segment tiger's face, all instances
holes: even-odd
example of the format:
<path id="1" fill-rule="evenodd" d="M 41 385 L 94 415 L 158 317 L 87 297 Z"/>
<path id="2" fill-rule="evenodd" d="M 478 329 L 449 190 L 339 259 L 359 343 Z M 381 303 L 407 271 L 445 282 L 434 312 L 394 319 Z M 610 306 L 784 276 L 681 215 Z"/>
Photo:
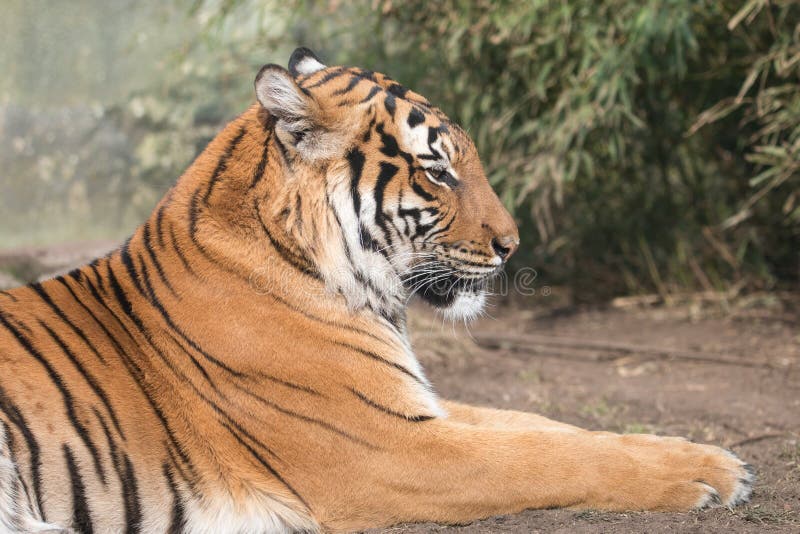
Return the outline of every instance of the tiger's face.
<path id="1" fill-rule="evenodd" d="M 488 281 L 500 271 L 519 245 L 518 228 L 489 185 L 475 147 L 467 133 L 421 96 L 382 74 L 355 68 L 327 67 L 309 50 L 300 48 L 291 56 L 288 71 L 275 65 L 265 66 L 256 79 L 256 91 L 260 102 L 275 120 L 275 131 L 293 173 L 305 180 L 324 184 L 325 200 L 342 232 L 341 243 L 320 245 L 342 249 L 335 274 L 328 275 L 334 286 L 350 283 L 366 286 L 368 295 L 362 298 L 373 307 L 385 307 L 416 294 L 454 319 L 476 317 L 484 306 Z M 338 287 L 345 294 L 352 288 Z M 330 250 L 326 256 L 338 256 Z"/>

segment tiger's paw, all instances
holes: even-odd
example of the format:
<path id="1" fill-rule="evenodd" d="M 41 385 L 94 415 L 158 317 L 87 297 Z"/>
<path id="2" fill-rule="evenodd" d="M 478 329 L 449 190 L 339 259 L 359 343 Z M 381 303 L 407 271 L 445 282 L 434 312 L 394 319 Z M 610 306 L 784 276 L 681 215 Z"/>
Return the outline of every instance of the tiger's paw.
<path id="1" fill-rule="evenodd" d="M 725 453 L 737 466 L 727 469 L 736 473 L 736 479 L 733 483 L 732 488 L 724 498 L 717 489 L 703 481 L 696 481 L 704 486 L 705 493 L 696 504 L 694 508 L 699 509 L 722 506 L 730 508 L 747 503 L 751 497 L 755 480 L 755 470 L 751 465 L 744 462 L 737 457 L 733 452 L 723 449 L 719 449 Z"/>
<path id="2" fill-rule="evenodd" d="M 610 503 L 613 508 L 661 511 L 684 511 L 722 506 L 729 508 L 743 504 L 749 500 L 755 480 L 755 470 L 730 451 L 715 446 L 692 443 L 682 438 L 675 438 L 644 435 L 619 435 L 619 443 L 624 449 L 626 466 L 620 465 L 620 481 Z"/>

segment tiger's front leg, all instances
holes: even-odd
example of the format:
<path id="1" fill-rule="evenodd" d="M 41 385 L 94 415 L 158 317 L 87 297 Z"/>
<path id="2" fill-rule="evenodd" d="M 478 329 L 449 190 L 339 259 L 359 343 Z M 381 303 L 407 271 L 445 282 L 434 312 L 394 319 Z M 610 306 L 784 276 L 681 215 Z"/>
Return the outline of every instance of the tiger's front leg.
<path id="1" fill-rule="evenodd" d="M 583 430 L 578 427 L 556 421 L 546 417 L 531 413 L 512 410 L 506 410 L 474 406 L 451 401 L 441 401 L 441 405 L 449 415 L 450 420 L 483 427 L 510 430 L 548 430 L 568 432 L 579 432 Z"/>
<path id="2" fill-rule="evenodd" d="M 337 469 L 325 473 L 323 486 L 328 489 L 314 508 L 322 524 L 335 530 L 354 530 L 403 522 L 428 521 L 456 524 L 494 515 L 518 512 L 525 509 L 565 507 L 618 511 L 643 510 L 684 511 L 716 504 L 733 505 L 746 500 L 750 493 L 753 476 L 749 467 L 729 452 L 714 446 L 694 444 L 679 438 L 665 438 L 647 435 L 619 435 L 602 432 L 550 430 L 502 430 L 442 418 L 423 422 L 400 424 L 385 435 L 386 443 L 376 451 L 355 460 L 343 451 Z"/>

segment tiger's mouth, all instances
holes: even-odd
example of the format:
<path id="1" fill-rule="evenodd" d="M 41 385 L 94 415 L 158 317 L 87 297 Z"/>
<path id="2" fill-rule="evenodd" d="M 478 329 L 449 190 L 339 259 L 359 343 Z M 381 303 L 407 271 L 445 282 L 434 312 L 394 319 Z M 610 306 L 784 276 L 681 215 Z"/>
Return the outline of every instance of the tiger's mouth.
<path id="1" fill-rule="evenodd" d="M 417 293 L 423 300 L 438 308 L 446 308 L 452 305 L 459 295 L 466 293 L 478 294 L 486 291 L 486 287 L 488 283 L 488 278 L 470 279 L 465 279 L 460 277 L 456 274 L 452 274 L 439 278 L 421 282 Z"/>
<path id="2" fill-rule="evenodd" d="M 429 265 L 426 269 L 412 268 L 409 274 L 404 277 L 404 284 L 409 293 L 409 297 L 417 295 L 428 304 L 442 311 L 447 318 L 455 320 L 459 319 L 470 320 L 478 316 L 483 309 L 489 289 L 489 282 L 502 271 L 502 267 L 488 266 L 478 272 L 468 265 L 461 266 L 450 261 L 446 263 L 438 263 L 432 269 Z"/>

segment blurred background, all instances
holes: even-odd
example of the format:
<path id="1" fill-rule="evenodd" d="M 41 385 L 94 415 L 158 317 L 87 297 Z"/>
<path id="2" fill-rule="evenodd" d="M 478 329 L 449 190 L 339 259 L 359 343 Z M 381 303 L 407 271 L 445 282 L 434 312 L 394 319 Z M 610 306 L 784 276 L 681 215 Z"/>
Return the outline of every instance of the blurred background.
<path id="1" fill-rule="evenodd" d="M 665 301 L 691 292 L 783 291 L 799 287 L 800 271 L 800 7 L 797 2 L 664 0 L 479 1 L 281 1 L 223 0 L 163 2 L 152 0 L 3 0 L 0 11 L 0 249 L 121 239 L 145 218 L 160 197 L 224 123 L 251 103 L 253 75 L 264 62 L 285 63 L 294 46 L 308 45 L 330 64 L 356 65 L 382 71 L 424 94 L 469 131 L 481 152 L 488 176 L 522 227 L 523 247 L 514 262 L 536 268 L 541 283 L 565 288 L 574 302 L 596 302 L 623 295 L 646 294 Z"/>
<path id="2" fill-rule="evenodd" d="M 465 331 L 416 306 L 409 317 L 416 352 L 441 396 L 482 405 L 528 410 L 588 428 L 679 435 L 730 447 L 756 467 L 759 479 L 752 505 L 688 515 L 606 514 L 553 509 L 488 520 L 463 531 L 672 532 L 681 527 L 708 532 L 800 531 L 800 3 L 796 0 L 407 0 L 302 1 L 298 0 L 1 0 L 0 21 L 0 289 L 53 275 L 111 249 L 147 217 L 157 201 L 221 127 L 253 102 L 252 81 L 263 63 L 285 64 L 295 46 L 308 46 L 329 64 L 353 65 L 381 71 L 423 94 L 466 128 L 477 144 L 489 178 L 521 227 L 522 245 L 511 266 L 531 291 L 496 300 L 487 317 Z M 422 525 L 392 532 L 431 532 L 434 527 Z"/>

